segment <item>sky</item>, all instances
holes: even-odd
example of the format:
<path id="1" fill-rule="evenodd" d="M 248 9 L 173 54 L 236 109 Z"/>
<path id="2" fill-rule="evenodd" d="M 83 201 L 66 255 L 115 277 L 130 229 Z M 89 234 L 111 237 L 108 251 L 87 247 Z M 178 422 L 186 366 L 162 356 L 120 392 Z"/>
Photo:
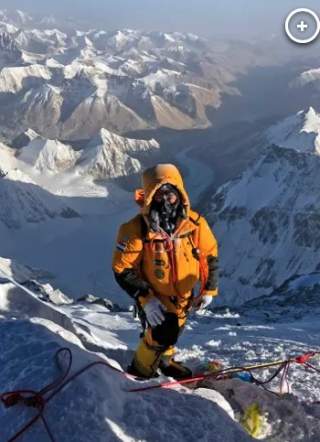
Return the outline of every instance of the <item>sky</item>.
<path id="1" fill-rule="evenodd" d="M 131 28 L 135 29 L 192 32 L 207 37 L 221 35 L 249 40 L 253 37 L 267 37 L 283 31 L 283 24 L 286 16 L 294 9 L 300 7 L 309 7 L 320 14 L 320 4 L 319 0 L 262 0 L 53 0 L 0 0 L 0 8 L 18 8 L 29 12 L 43 14 L 55 14 L 61 17 L 79 20 L 86 20 L 90 26 L 114 30 L 120 28 Z"/>

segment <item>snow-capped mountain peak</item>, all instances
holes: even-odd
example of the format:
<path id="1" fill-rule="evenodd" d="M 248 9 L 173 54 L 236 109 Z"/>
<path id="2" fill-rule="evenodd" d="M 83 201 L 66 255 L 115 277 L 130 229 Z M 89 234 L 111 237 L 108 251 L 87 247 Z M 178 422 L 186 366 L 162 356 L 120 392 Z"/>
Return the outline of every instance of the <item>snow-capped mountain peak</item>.
<path id="1" fill-rule="evenodd" d="M 31 141 L 24 147 L 23 147 L 19 153 L 19 160 L 33 166 L 39 172 L 46 172 L 57 173 L 65 171 L 74 165 L 79 157 L 80 154 L 74 151 L 72 147 L 57 140 L 52 140 L 44 138 L 37 134 L 37 133 L 29 128 L 25 135 Z"/>
<path id="2" fill-rule="evenodd" d="M 103 149 L 110 148 L 116 146 L 122 150 L 127 152 L 142 151 L 147 151 L 151 148 L 160 148 L 158 143 L 155 139 L 147 140 L 139 140 L 127 138 L 116 134 L 104 128 L 102 128 L 97 135 L 90 144 L 95 145 L 100 145 Z"/>
<path id="3" fill-rule="evenodd" d="M 270 128 L 266 133 L 268 141 L 272 144 L 275 144 L 281 147 L 294 149 L 300 152 L 320 154 L 320 115 L 312 106 L 306 111 L 301 111 L 294 115 L 290 116 L 284 120 Z"/>
<path id="4" fill-rule="evenodd" d="M 314 108 L 310 106 L 309 110 L 306 112 L 303 130 L 304 131 L 308 133 L 312 132 L 316 133 L 320 133 L 320 114 L 316 112 Z"/>
<path id="5" fill-rule="evenodd" d="M 269 293 L 290 278 L 298 274 L 308 274 L 319 271 L 318 247 L 320 243 L 318 214 L 320 189 L 319 171 L 320 161 L 320 116 L 311 106 L 306 113 L 302 111 L 285 119 L 267 130 L 268 141 L 274 143 L 265 145 L 260 157 L 243 172 L 241 176 L 219 188 L 218 192 L 214 195 L 208 216 L 221 243 L 222 288 L 226 302 L 240 303 L 247 299 Z"/>
<path id="6" fill-rule="evenodd" d="M 146 154 L 160 147 L 157 141 L 153 139 L 149 140 L 139 140 L 126 138 L 111 132 L 106 129 L 102 128 L 89 144 L 80 161 L 80 173 L 90 174 L 97 179 L 115 178 L 121 176 L 126 176 L 132 173 L 136 173 L 140 171 L 142 167 L 140 161 L 135 156 L 135 154 Z"/>

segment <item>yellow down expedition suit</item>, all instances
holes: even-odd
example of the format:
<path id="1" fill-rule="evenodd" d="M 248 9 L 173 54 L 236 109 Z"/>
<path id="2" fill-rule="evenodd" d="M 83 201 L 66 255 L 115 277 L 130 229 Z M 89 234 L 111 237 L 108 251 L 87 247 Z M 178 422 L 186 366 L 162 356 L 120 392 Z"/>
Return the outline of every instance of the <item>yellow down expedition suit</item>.
<path id="1" fill-rule="evenodd" d="M 170 321 L 162 327 L 157 330 L 147 327 L 135 353 L 133 363 L 137 372 L 146 378 L 154 375 L 162 358 L 167 358 L 174 354 L 174 345 L 186 321 L 187 313 L 192 303 L 193 289 L 200 280 L 202 284 L 202 294 L 214 296 L 218 295 L 217 282 L 217 264 L 218 248 L 216 239 L 205 219 L 190 208 L 189 198 L 184 187 L 182 178 L 177 168 L 171 164 L 160 164 L 152 168 L 146 170 L 143 175 L 143 188 L 136 192 L 136 200 L 141 207 L 141 213 L 120 226 L 115 250 L 113 256 L 113 270 L 117 281 L 124 290 L 138 302 L 142 308 L 153 297 L 157 297 L 166 307 L 167 311 L 173 314 L 176 319 L 176 324 Z M 169 235 L 164 232 L 155 232 L 151 230 L 148 217 L 151 204 L 156 191 L 164 184 L 170 184 L 176 187 L 181 194 L 185 217 L 179 221 L 173 234 Z"/>

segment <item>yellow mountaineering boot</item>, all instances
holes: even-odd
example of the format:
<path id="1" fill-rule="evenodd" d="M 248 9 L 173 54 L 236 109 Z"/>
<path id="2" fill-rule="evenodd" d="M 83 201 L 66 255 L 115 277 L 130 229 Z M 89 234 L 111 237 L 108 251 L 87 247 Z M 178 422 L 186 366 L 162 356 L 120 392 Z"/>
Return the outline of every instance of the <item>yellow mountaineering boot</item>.
<path id="1" fill-rule="evenodd" d="M 127 370 L 128 373 L 143 379 L 147 379 L 153 377 L 157 377 L 157 371 L 161 354 L 161 352 L 152 348 L 141 338 L 138 347 L 134 355 L 133 361 Z"/>

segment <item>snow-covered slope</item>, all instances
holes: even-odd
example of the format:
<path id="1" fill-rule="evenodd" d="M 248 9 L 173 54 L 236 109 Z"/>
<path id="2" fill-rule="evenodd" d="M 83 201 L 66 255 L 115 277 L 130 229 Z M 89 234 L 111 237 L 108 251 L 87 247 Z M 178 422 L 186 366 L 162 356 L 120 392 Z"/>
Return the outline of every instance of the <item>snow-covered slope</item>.
<path id="1" fill-rule="evenodd" d="M 34 224 L 51 220 L 57 218 L 62 218 L 69 219 L 78 217 L 77 212 L 66 203 L 62 199 L 46 190 L 31 178 L 36 175 L 33 171 L 34 169 L 33 165 L 25 168 L 22 162 L 16 159 L 15 154 L 15 150 L 10 148 L 3 144 L 0 144 L 0 220 L 3 225 L 10 229 L 16 229 L 25 227 L 29 224 Z M 40 154 L 35 164 L 44 165 L 43 169 L 38 168 L 38 172 L 43 170 L 50 172 L 50 161 L 45 162 L 46 156 Z M 50 160 L 54 156 L 54 152 L 50 149 L 47 156 Z M 36 148 L 31 151 L 35 154 Z M 27 159 L 32 159 L 30 154 Z"/>
<path id="2" fill-rule="evenodd" d="M 129 390 L 141 386 L 141 383 L 127 378 L 122 373 L 122 369 L 116 359 L 121 360 L 121 354 L 130 355 L 120 337 L 123 332 L 138 336 L 138 330 L 129 317 L 109 314 L 107 308 L 96 306 L 91 308 L 78 305 L 75 309 L 80 319 L 72 318 L 70 314 L 40 300 L 27 289 L 27 293 L 16 287 L 10 281 L 0 284 L 1 344 L 1 387 L 9 389 L 27 385 L 35 389 L 40 388 L 58 375 L 53 357 L 55 351 L 62 347 L 69 347 L 73 354 L 73 370 L 79 369 L 88 364 L 98 360 L 112 367 L 101 366 L 93 368 L 73 382 L 52 400 L 46 411 L 49 426 L 61 442 L 119 440 L 126 441 L 153 440 L 166 441 L 169 434 L 172 441 L 199 439 L 210 440 L 213 433 L 217 442 L 246 441 L 251 440 L 238 423 L 234 422 L 223 409 L 216 404 L 218 400 L 223 404 L 223 399 L 220 395 L 212 393 L 211 400 L 181 387 L 169 391 L 165 389 L 146 393 L 130 393 Z M 7 440 L 31 416 L 28 411 L 10 412 L 0 407 L 1 436 Z M 46 436 L 43 428 L 38 423 L 25 434 L 25 441 L 43 440 Z M 114 330 L 101 329 L 98 334 L 89 325 L 94 318 L 98 319 L 102 314 L 105 324 L 114 324 Z M 64 368 L 67 364 L 67 353 L 63 353 L 60 358 L 60 363 Z"/>
<path id="3" fill-rule="evenodd" d="M 5 67 L 1 70 L 0 75 L 0 92 L 5 93 L 16 93 L 20 92 L 24 89 L 27 89 L 37 86 L 41 87 L 45 80 L 49 80 L 51 77 L 51 73 L 46 67 L 39 64 L 32 64 L 34 65 L 11 67 Z"/>
<path id="4" fill-rule="evenodd" d="M 44 190 L 33 182 L 27 175 L 17 169 L 9 171 L 5 177 L 0 178 L 0 221 L 11 229 L 15 229 L 23 227 L 28 223 L 37 223 L 47 221 L 51 219 L 59 217 L 66 218 L 72 218 L 80 216 L 75 211 L 62 202 L 54 195 Z"/>
<path id="5" fill-rule="evenodd" d="M 6 175 L 8 171 L 14 169 L 18 167 L 17 165 L 18 163 L 15 157 L 15 151 L 3 143 L 0 143 L 0 164 L 1 176 L 2 176 Z"/>
<path id="6" fill-rule="evenodd" d="M 41 283 L 36 286 L 35 276 L 41 273 L 0 257 L 0 304 L 1 364 L 0 379 L 1 391 L 28 388 L 39 390 L 59 375 L 53 356 L 58 349 L 68 346 L 73 355 L 71 374 L 89 364 L 99 362 L 99 366 L 93 367 L 73 381 L 48 402 L 45 411 L 46 420 L 55 437 L 61 442 L 110 441 L 172 440 L 177 442 L 198 440 L 224 442 L 238 442 L 254 440 L 246 433 L 238 422 L 243 422 L 250 406 L 258 409 L 262 419 L 258 425 L 259 439 L 276 442 L 305 440 L 316 441 L 320 426 L 318 404 L 309 401 L 317 400 L 319 393 L 317 374 L 295 364 L 290 365 L 289 380 L 293 394 L 278 397 L 279 386 L 277 380 L 267 387 L 276 393 L 267 392 L 262 387 L 235 379 L 216 381 L 208 380 L 190 389 L 179 386 L 134 393 L 129 390 L 169 381 L 163 375 L 152 381 L 139 382 L 126 377 L 122 371 L 131 359 L 134 347 L 139 338 L 140 326 L 130 312 L 113 313 L 104 306 L 97 304 L 70 303 L 67 299 L 58 306 L 48 299 L 44 303 Z M 191 315 L 185 332 L 179 342 L 178 357 L 193 368 L 206 367 L 208 362 L 219 359 L 224 366 L 236 366 L 282 359 L 314 350 L 320 336 L 316 321 L 289 322 L 284 324 L 255 322 L 255 310 L 251 310 L 250 322 L 242 315 L 226 312 Z M 6 441 L 34 415 L 34 410 L 19 408 L 6 409 L 0 406 L 1 435 Z M 46 440 L 47 435 L 41 423 L 37 423 L 26 432 L 24 441 Z M 65 369 L 68 365 L 68 352 L 62 352 L 59 356 L 60 368 Z M 270 378 L 270 371 L 266 370 L 255 374 L 261 379 Z M 319 366 L 318 361 L 312 361 L 315 366 Z"/>
<path id="7" fill-rule="evenodd" d="M 287 280 L 277 289 L 272 293 L 249 301 L 243 305 L 242 310 L 244 313 L 249 315 L 254 309 L 259 317 L 270 322 L 278 321 L 283 323 L 289 320 L 296 321 L 306 317 L 311 321 L 319 317 L 320 309 L 319 288 L 320 290 L 320 271 L 315 273 L 295 275 Z"/>
<path id="8" fill-rule="evenodd" d="M 275 146 L 267 147 L 262 156 L 237 179 L 221 187 L 212 199 L 209 217 L 220 243 L 222 280 L 221 287 L 221 302 L 239 304 L 260 294 L 269 293 L 289 278 L 297 274 L 307 274 L 319 270 L 318 248 L 320 243 L 319 231 L 320 181 L 319 174 L 320 162 L 317 149 L 317 141 L 319 126 L 317 114 L 312 110 L 293 116 L 269 130 L 267 134 L 284 147 Z"/>

